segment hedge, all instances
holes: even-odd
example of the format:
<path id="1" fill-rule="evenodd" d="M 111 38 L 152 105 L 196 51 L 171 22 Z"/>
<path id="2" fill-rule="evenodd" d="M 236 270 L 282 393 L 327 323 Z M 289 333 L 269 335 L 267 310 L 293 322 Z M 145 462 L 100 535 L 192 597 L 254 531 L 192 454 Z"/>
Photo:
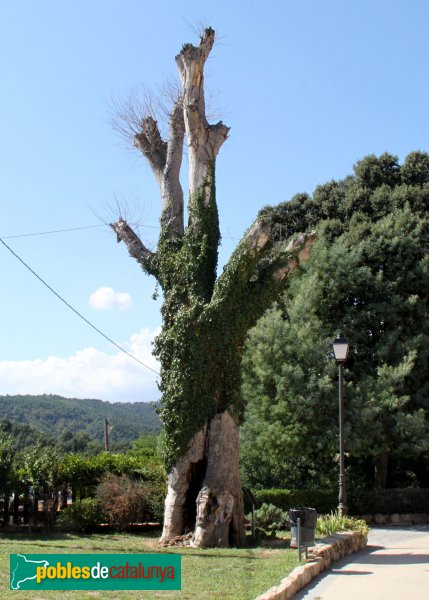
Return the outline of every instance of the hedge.
<path id="1" fill-rule="evenodd" d="M 380 513 L 390 515 L 397 513 L 401 514 L 408 513 L 429 513 L 429 489 L 409 488 L 403 489 L 363 490 L 354 491 L 350 500 L 350 513 L 359 515 Z"/>
<path id="2" fill-rule="evenodd" d="M 271 504 L 283 510 L 287 510 L 294 507 L 308 507 L 315 508 L 319 514 L 329 513 L 337 507 L 338 503 L 338 491 L 315 489 L 304 489 L 300 490 L 288 489 L 268 489 L 264 490 L 256 490 L 252 492 L 256 503 L 256 507 L 258 508 L 265 503 Z M 245 509 L 251 509 L 247 505 Z"/>
<path id="3" fill-rule="evenodd" d="M 405 489 L 363 490 L 354 490 L 348 496 L 348 502 L 349 514 L 356 515 L 382 513 L 380 514 L 429 513 L 429 489 L 407 488 Z M 315 508 L 319 514 L 327 514 L 337 509 L 338 503 L 338 490 L 306 489 L 297 490 L 291 489 L 267 489 L 252 491 L 257 509 L 266 502 L 284 510 L 295 507 L 308 507 Z M 245 508 L 247 512 L 252 508 L 248 500 L 245 496 Z"/>

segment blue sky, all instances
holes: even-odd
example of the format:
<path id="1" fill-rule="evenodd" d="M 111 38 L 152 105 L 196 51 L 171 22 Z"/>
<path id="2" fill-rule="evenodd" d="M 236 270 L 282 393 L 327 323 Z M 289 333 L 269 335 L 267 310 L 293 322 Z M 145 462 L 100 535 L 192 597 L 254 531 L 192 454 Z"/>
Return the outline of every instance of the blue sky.
<path id="1" fill-rule="evenodd" d="M 140 156 L 125 148 L 110 126 L 110 106 L 144 85 L 154 90 L 176 74 L 174 58 L 184 42 L 196 42 L 199 23 L 211 25 L 220 35 L 206 68 L 207 88 L 214 93 L 213 111 L 231 127 L 230 138 L 222 148 L 217 162 L 217 188 L 223 238 L 219 265 L 224 264 L 242 234 L 263 205 L 279 203 L 302 191 L 312 192 L 317 184 L 349 174 L 355 161 L 367 154 L 389 151 L 403 159 L 413 149 L 429 150 L 428 36 L 429 4 L 423 0 L 362 0 L 228 1 L 147 2 L 134 0 L 48 1 L 0 2 L 0 135 L 1 238 L 66 300 L 105 333 L 156 370 L 156 364 L 150 354 L 150 341 L 160 324 L 160 301 L 152 301 L 155 282 L 145 276 L 103 222 L 115 219 L 115 203 L 128 206 L 129 219 L 139 223 L 143 240 L 150 245 L 156 244 L 159 204 L 158 192 L 148 168 Z M 156 376 L 122 354 L 79 319 L 1 245 L 0 262 L 3 292 L 0 297 L 0 393 L 59 393 L 67 396 L 94 397 L 112 401 L 157 400 Z M 84 227 L 88 229 L 34 236 L 25 234 Z"/>

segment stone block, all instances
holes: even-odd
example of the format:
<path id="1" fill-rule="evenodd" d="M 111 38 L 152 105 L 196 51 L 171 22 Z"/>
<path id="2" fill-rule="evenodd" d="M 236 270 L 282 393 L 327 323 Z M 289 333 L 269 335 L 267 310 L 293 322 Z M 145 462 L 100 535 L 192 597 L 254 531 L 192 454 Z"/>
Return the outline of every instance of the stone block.
<path id="1" fill-rule="evenodd" d="M 428 515 L 426 514 L 421 513 L 417 514 L 413 514 L 411 515 L 413 524 L 424 524 L 428 523 Z"/>
<path id="2" fill-rule="evenodd" d="M 368 524 L 373 522 L 374 516 L 371 514 L 365 514 L 360 517 L 361 520 L 363 520 Z"/>
<path id="3" fill-rule="evenodd" d="M 412 524 L 412 514 L 408 513 L 404 513 L 400 515 L 401 524 L 402 523 Z"/>

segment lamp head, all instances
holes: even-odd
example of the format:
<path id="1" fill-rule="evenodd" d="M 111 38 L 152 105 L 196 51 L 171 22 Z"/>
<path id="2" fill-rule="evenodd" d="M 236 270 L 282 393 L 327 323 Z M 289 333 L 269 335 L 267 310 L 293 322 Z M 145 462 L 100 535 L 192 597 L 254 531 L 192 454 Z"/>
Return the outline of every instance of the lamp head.
<path id="1" fill-rule="evenodd" d="M 333 349 L 336 362 L 344 362 L 347 360 L 349 349 L 349 343 L 347 339 L 340 334 L 339 334 L 333 342 Z"/>

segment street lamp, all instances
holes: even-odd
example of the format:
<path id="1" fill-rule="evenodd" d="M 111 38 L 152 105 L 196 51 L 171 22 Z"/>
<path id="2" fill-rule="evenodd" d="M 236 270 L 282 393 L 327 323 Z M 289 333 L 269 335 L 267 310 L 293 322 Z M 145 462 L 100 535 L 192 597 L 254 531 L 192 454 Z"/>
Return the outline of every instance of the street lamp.
<path id="1" fill-rule="evenodd" d="M 343 372 L 344 368 L 344 364 L 347 359 L 349 348 L 348 340 L 340 334 L 336 338 L 333 343 L 333 347 L 335 359 L 338 365 L 339 375 L 339 434 L 340 456 L 339 485 L 339 500 L 338 511 L 340 515 L 347 515 L 345 474 L 344 469 L 344 387 Z"/>

